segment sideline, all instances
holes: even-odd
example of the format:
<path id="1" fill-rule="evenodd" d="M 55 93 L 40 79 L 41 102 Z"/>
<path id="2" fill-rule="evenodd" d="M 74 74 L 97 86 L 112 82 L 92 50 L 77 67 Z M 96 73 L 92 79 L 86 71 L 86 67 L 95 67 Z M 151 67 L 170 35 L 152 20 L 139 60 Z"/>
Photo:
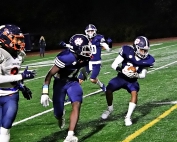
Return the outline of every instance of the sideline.
<path id="1" fill-rule="evenodd" d="M 53 108 L 45 111 L 32 116 L 21 120 L 13 123 L 12 126 L 13 126 L 17 125 L 21 123 L 29 120 L 42 115 L 51 111 L 53 111 Z M 154 72 L 154 71 L 162 69 L 173 64 L 177 63 L 177 61 L 172 62 L 170 63 L 155 69 L 147 72 L 148 73 Z M 85 99 L 87 97 L 93 95 L 102 91 L 101 89 L 99 90 L 98 90 L 89 94 L 85 95 L 84 96 Z M 67 102 L 63 105 L 67 105 L 71 103 L 70 102 Z M 122 142 L 129 142 L 125 139 L 126 140 Z M 133 136 L 129 136 L 135 138 L 134 134 Z M 140 134 L 143 132 L 139 133 Z M 150 126 L 152 126 L 151 124 Z"/>

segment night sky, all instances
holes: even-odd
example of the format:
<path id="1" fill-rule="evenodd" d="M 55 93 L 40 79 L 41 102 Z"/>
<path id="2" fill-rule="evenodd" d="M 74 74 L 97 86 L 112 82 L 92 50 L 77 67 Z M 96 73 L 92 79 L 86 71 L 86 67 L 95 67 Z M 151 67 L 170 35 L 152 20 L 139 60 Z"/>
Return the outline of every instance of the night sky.
<path id="1" fill-rule="evenodd" d="M 17 25 L 21 28 L 24 33 L 30 33 L 44 35 L 49 44 L 54 44 L 61 40 L 67 41 L 69 37 L 76 33 L 84 33 L 85 27 L 89 24 L 93 24 L 98 28 L 98 33 L 106 35 L 111 37 L 115 42 L 124 41 L 130 41 L 136 36 L 140 35 L 144 35 L 150 38 L 172 37 L 177 35 L 177 7 L 176 9 L 177 1 L 175 0 L 167 0 L 169 1 L 161 0 L 112 0 L 108 1 L 104 0 L 91 0 L 87 1 L 81 0 L 74 1 L 66 0 L 18 0 L 13 1 L 11 0 L 5 0 L 1 5 L 1 24 L 13 24 Z"/>

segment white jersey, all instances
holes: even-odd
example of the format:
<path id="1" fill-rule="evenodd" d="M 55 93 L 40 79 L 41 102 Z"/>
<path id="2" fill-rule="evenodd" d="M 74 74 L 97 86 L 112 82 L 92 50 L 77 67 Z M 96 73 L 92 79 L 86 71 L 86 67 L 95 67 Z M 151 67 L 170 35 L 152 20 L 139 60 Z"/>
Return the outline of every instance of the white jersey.
<path id="1" fill-rule="evenodd" d="M 18 91 L 18 89 L 17 88 L 13 88 L 15 87 L 15 83 L 12 83 L 16 81 L 22 80 L 22 76 L 23 75 L 19 74 L 20 67 L 21 69 L 22 57 L 20 56 L 16 57 L 18 58 L 13 58 L 7 51 L 0 47 L 0 96 L 4 96 L 7 95 L 12 94 Z"/>

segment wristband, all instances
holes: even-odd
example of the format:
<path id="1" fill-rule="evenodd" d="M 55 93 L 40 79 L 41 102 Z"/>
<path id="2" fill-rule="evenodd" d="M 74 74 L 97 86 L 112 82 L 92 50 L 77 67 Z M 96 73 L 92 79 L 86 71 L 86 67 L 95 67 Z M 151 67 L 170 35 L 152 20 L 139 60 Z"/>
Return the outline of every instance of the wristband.
<path id="1" fill-rule="evenodd" d="M 42 93 L 43 94 L 48 94 L 49 92 L 48 85 L 46 83 L 44 86 L 43 84 Z"/>

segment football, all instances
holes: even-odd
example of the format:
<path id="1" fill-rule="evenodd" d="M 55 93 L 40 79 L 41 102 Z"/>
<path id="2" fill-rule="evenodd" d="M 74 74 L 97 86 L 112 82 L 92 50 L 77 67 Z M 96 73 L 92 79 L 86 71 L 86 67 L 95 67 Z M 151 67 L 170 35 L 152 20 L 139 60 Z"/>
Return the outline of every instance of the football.
<path id="1" fill-rule="evenodd" d="M 129 66 L 127 70 L 134 73 L 136 72 L 136 67 L 132 66 L 130 66 L 130 68 Z"/>

